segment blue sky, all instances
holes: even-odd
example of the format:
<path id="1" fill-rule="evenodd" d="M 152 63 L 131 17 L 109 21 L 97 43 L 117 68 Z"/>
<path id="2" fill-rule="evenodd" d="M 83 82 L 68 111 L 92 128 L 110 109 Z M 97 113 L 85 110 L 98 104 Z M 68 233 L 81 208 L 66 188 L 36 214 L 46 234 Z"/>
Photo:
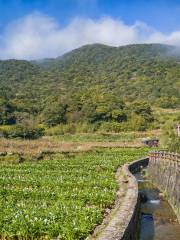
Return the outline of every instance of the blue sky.
<path id="1" fill-rule="evenodd" d="M 158 42 L 178 45 L 180 38 L 180 0 L 89 0 L 0 0 L 0 58 L 22 58 L 29 59 L 47 57 L 55 57 L 64 53 L 72 49 L 88 43 L 98 42 L 110 45 L 119 46 L 133 43 L 152 42 Z M 47 35 L 48 41 L 42 42 Z M 100 33 L 98 37 L 93 35 Z M 49 47 L 52 43 L 53 47 Z"/>
<path id="2" fill-rule="evenodd" d="M 61 24 L 65 24 L 70 21 L 73 17 L 80 16 L 94 18 L 98 18 L 104 16 L 110 16 L 115 18 L 119 18 L 128 23 L 132 23 L 137 20 L 143 21 L 159 30 L 167 32 L 176 30 L 180 28 L 180 0 L 0 0 L 0 20 L 1 28 L 6 24 L 11 21 L 21 17 L 25 15 L 29 14 L 34 11 L 39 11 L 52 17 L 56 18 Z"/>

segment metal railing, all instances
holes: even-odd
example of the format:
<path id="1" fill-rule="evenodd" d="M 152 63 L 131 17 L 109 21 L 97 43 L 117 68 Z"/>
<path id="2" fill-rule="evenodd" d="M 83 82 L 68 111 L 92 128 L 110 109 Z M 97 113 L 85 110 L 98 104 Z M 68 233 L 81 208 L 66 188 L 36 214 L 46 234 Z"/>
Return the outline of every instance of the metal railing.
<path id="1" fill-rule="evenodd" d="M 180 155 L 179 153 L 175 153 L 164 151 L 153 151 L 151 152 L 150 152 L 149 156 L 150 160 L 169 160 L 173 161 L 180 162 Z"/>

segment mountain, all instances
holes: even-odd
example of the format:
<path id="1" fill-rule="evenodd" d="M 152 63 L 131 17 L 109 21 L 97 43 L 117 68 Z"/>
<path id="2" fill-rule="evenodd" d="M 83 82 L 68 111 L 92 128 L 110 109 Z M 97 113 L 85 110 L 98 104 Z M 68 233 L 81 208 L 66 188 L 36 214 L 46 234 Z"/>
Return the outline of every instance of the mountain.
<path id="1" fill-rule="evenodd" d="M 84 110 L 90 102 L 98 102 L 99 106 L 102 105 L 102 101 L 98 99 L 98 95 L 104 99 L 103 108 L 108 105 L 106 101 L 111 101 L 118 102 L 114 98 L 119 99 L 119 101 L 124 102 L 126 106 L 138 101 L 142 102 L 147 101 L 151 106 L 170 107 L 180 107 L 180 58 L 175 47 L 166 45 L 156 44 L 147 44 L 131 45 L 120 47 L 112 47 L 99 44 L 91 44 L 74 50 L 60 57 L 53 59 L 46 59 L 32 62 L 15 60 L 0 61 L 0 94 L 8 103 L 14 107 L 16 113 L 20 114 L 29 113 L 41 120 L 45 111 L 47 113 L 49 108 L 55 111 L 61 109 L 60 114 L 65 113 L 67 121 L 76 121 L 79 115 L 83 118 L 86 114 Z M 60 120 L 65 121 L 65 117 Z"/>
<path id="2" fill-rule="evenodd" d="M 46 69 L 48 68 L 55 79 L 58 76 L 64 83 L 67 88 L 70 83 L 70 87 L 81 88 L 86 88 L 95 85 L 99 85 L 108 91 L 111 90 L 117 95 L 127 101 L 133 101 L 136 99 L 146 99 L 153 104 L 158 102 L 159 98 L 169 98 L 173 97 L 179 99 L 180 95 L 179 86 L 179 77 L 180 70 L 179 65 L 180 61 L 180 57 L 175 56 L 175 47 L 157 44 L 148 44 L 132 45 L 121 47 L 111 47 L 99 44 L 95 44 L 91 45 L 87 45 L 66 54 L 62 57 L 50 60 L 45 62 Z M 42 61 L 41 66 L 44 66 Z"/>

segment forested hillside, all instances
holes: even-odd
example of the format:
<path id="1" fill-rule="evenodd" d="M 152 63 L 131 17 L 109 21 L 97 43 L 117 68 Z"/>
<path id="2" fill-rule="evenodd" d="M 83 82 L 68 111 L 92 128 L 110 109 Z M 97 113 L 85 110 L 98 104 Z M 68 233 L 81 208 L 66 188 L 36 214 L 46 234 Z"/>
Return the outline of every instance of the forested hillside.
<path id="1" fill-rule="evenodd" d="M 47 59 L 31 62 L 14 60 L 0 61 L 0 125 L 20 123 L 30 119 L 47 126 L 54 126 L 61 123 L 77 123 L 82 122 L 98 124 L 110 122 L 114 124 L 119 122 L 122 127 L 129 128 L 125 125 L 131 126 L 138 124 L 145 128 L 154 121 L 152 110 L 152 106 L 156 106 L 166 108 L 180 108 L 180 58 L 174 54 L 176 51 L 175 47 L 157 44 L 151 44 L 133 45 L 122 47 L 111 47 L 97 44 L 82 47 L 55 59 Z"/>

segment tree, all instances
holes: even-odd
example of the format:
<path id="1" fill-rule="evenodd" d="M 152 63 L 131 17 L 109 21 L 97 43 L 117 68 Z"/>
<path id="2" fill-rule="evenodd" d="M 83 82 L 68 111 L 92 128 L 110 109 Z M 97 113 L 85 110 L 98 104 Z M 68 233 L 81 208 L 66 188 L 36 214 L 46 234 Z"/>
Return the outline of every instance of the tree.
<path id="1" fill-rule="evenodd" d="M 1 97 L 0 100 L 0 125 L 11 124 L 15 124 L 16 122 L 16 120 L 14 114 L 14 107 L 9 103 L 7 99 Z"/>
<path id="2" fill-rule="evenodd" d="M 131 107 L 132 111 L 136 114 L 139 115 L 145 119 L 145 121 L 150 122 L 154 121 L 153 112 L 150 105 L 148 105 L 150 104 L 144 101 L 137 101 L 135 102 L 131 105 Z"/>
<path id="3" fill-rule="evenodd" d="M 111 93 L 104 92 L 100 89 L 95 87 L 96 88 L 92 88 L 82 96 L 82 111 L 84 115 L 84 116 L 90 123 L 101 121 L 116 121 L 118 122 L 125 121 L 127 117 L 124 111 L 123 110 L 125 105 L 122 100 Z"/>
<path id="4" fill-rule="evenodd" d="M 53 104 L 49 104 L 49 105 L 45 107 L 44 111 L 42 113 L 41 117 L 41 121 L 46 125 L 50 127 L 50 126 L 54 126 L 61 123 L 66 123 L 67 119 L 66 120 L 67 105 L 59 102 L 54 103 L 53 101 Z"/>

